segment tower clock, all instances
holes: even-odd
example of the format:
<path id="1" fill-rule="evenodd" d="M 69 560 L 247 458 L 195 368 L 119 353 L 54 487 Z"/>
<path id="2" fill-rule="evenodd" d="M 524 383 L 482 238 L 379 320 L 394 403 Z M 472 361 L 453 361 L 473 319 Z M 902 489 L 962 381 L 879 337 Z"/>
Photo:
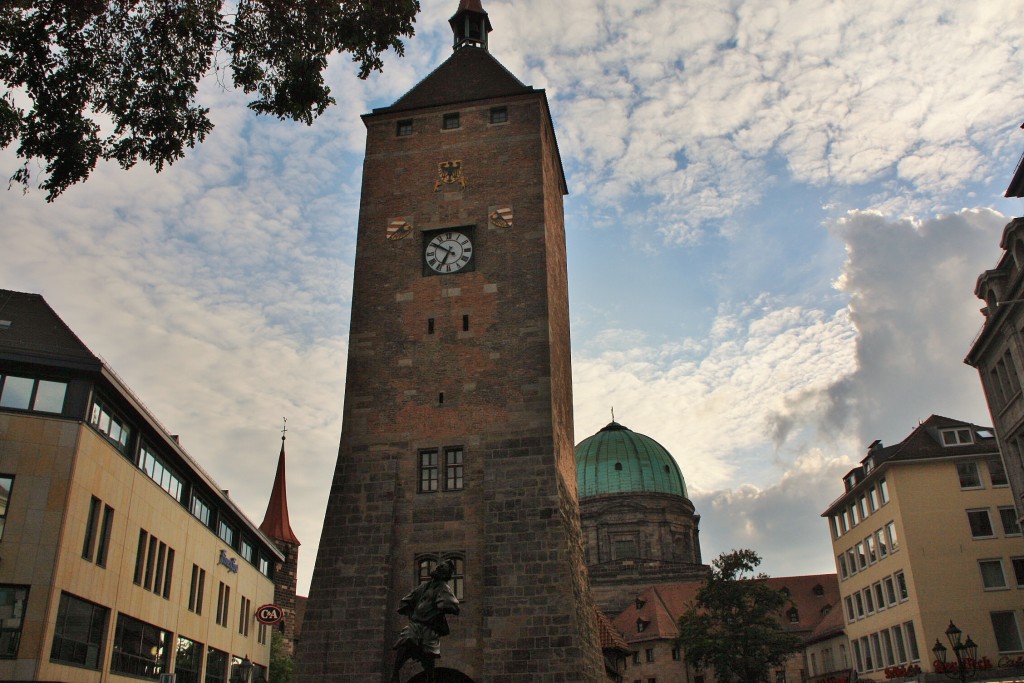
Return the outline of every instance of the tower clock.
<path id="1" fill-rule="evenodd" d="M 545 94 L 516 80 L 486 49 L 490 23 L 478 0 L 463 0 L 450 21 L 456 41 L 453 55 L 392 105 L 363 115 L 367 136 L 357 242 L 342 434 L 297 657 L 298 681 L 379 682 L 390 679 L 393 642 L 406 620 L 395 612 L 404 593 L 446 559 L 454 563 L 453 589 L 461 601 L 461 615 L 452 618 L 436 669 L 438 681 L 509 682 L 595 682 L 604 679 L 595 612 L 587 584 L 575 483 L 567 281 L 562 199 L 566 185 Z M 418 670 L 409 664 L 401 680 L 411 680 Z"/>

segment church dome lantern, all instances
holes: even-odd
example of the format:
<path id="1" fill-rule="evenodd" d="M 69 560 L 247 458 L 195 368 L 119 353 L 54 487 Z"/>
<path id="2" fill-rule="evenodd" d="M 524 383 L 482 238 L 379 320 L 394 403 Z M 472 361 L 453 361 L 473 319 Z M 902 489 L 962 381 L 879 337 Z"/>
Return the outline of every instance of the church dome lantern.
<path id="1" fill-rule="evenodd" d="M 592 436 L 580 442 L 575 448 L 578 494 L 581 499 L 594 496 L 628 493 L 660 493 L 674 495 L 684 498 L 688 497 L 685 481 L 680 469 L 671 454 L 660 444 L 648 436 L 634 432 L 621 424 L 613 421 Z"/>

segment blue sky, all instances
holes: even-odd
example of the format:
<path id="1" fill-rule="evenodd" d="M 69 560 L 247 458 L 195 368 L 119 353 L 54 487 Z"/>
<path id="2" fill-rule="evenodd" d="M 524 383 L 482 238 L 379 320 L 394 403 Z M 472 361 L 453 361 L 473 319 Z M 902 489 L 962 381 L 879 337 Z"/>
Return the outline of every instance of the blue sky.
<path id="1" fill-rule="evenodd" d="M 961 362 L 982 320 L 972 288 L 979 273 L 997 263 L 1001 228 L 1024 207 L 1001 197 L 1024 147 L 1019 73 L 1024 73 L 1024 6 L 1020 2 L 773 0 L 483 0 L 492 21 L 491 52 L 524 82 L 547 90 L 569 186 L 566 206 L 577 442 L 615 419 L 660 441 L 678 459 L 701 520 L 704 557 L 741 546 L 759 550 L 769 574 L 834 572 L 822 510 L 841 492 L 841 478 L 875 438 L 895 444 L 932 413 L 989 424 L 977 374 Z M 293 527 L 302 541 L 299 592 L 307 591 L 340 434 L 353 257 L 364 134 L 359 115 L 394 101 L 450 54 L 452 0 L 425 0 L 404 59 L 388 57 L 383 73 L 359 82 L 347 58 L 333 60 L 328 77 L 339 104 L 309 127 L 251 116 L 243 97 L 208 79 L 199 96 L 217 126 L 204 144 L 164 173 L 103 167 L 49 206 L 40 191 L 0 193 L 0 287 L 42 293 L 91 349 L 104 357 L 203 466 L 258 523 L 273 479 L 282 416 L 288 416 L 289 493 Z M 9 175 L 18 166 L 10 150 L 0 154 L 0 171 Z"/>

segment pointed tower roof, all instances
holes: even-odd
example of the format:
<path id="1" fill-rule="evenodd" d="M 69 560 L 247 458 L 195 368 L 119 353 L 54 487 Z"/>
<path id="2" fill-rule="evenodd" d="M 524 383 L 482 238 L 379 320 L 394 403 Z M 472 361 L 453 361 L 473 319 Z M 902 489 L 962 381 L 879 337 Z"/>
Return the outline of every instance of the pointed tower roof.
<path id="1" fill-rule="evenodd" d="M 302 545 L 290 526 L 287 499 L 285 476 L 285 435 L 282 433 L 282 442 L 276 474 L 270 498 L 264 519 L 259 528 L 269 538 L 298 545 Z"/>

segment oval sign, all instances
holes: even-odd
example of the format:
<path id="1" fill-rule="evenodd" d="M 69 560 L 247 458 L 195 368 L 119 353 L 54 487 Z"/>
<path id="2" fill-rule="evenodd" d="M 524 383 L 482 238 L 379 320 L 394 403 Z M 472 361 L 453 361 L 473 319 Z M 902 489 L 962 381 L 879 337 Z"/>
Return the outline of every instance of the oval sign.
<path id="1" fill-rule="evenodd" d="M 283 610 L 280 606 L 273 604 L 266 604 L 256 609 L 255 615 L 258 622 L 267 625 L 273 625 L 282 621 L 284 617 Z"/>

